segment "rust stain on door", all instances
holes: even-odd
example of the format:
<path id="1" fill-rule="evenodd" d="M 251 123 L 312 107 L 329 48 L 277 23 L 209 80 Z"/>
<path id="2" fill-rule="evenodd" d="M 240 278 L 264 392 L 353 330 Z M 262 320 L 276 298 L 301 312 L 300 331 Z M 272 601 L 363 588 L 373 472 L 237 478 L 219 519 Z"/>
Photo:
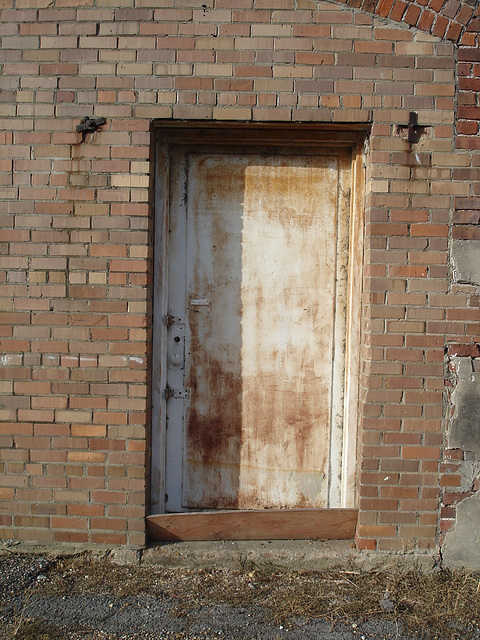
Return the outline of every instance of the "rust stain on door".
<path id="1" fill-rule="evenodd" d="M 187 508 L 319 508 L 328 506 L 329 459 L 334 341 L 345 337 L 335 335 L 336 291 L 338 284 L 336 261 L 338 238 L 338 164 L 336 156 L 309 156 L 254 154 L 237 155 L 192 153 L 188 155 L 187 190 L 187 271 L 186 280 L 188 328 L 187 338 L 186 385 L 192 395 L 186 411 L 183 482 L 183 506 Z"/>
<path id="2" fill-rule="evenodd" d="M 187 311 L 189 332 L 189 345 L 186 363 L 186 387 L 191 389 L 191 403 L 186 412 L 185 460 L 183 478 L 183 506 L 193 508 L 234 508 L 238 507 L 239 475 L 242 428 L 241 318 L 242 311 L 241 290 L 242 264 L 241 248 L 243 215 L 244 161 L 232 158 L 227 161 L 219 157 L 191 154 L 188 159 L 187 210 Z"/>

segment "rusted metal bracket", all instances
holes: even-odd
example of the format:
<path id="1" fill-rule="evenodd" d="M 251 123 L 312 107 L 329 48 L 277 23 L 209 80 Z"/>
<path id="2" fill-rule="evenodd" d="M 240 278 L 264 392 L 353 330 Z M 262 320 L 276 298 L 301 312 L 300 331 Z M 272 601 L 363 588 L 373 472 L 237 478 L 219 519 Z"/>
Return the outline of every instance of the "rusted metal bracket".
<path id="1" fill-rule="evenodd" d="M 407 125 L 397 125 L 397 131 L 399 134 L 406 130 L 407 134 L 406 140 L 411 144 L 418 143 L 421 137 L 429 125 L 418 125 L 418 113 L 411 111 L 409 114 L 409 120 Z"/>
<path id="2" fill-rule="evenodd" d="M 173 389 L 171 388 L 167 385 L 164 392 L 164 396 L 166 400 L 171 399 L 169 398 L 178 399 L 188 399 L 189 397 L 189 390 L 185 389 Z"/>

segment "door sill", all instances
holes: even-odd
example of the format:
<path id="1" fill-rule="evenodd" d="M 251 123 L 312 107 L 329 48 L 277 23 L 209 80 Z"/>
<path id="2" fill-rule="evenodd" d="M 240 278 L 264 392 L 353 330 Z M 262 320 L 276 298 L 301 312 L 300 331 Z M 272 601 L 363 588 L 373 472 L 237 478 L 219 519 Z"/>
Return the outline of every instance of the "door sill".
<path id="1" fill-rule="evenodd" d="M 355 532 L 358 513 L 358 509 L 333 509 L 243 510 L 201 512 L 152 515 L 147 517 L 147 534 L 151 541 L 192 541 L 225 540 L 276 540 L 297 539 L 338 540 L 353 539 Z"/>

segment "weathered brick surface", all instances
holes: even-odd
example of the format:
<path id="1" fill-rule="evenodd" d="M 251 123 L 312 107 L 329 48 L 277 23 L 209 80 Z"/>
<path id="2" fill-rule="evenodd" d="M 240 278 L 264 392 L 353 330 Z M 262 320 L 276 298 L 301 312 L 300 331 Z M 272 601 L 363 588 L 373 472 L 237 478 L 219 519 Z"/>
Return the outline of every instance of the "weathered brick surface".
<path id="1" fill-rule="evenodd" d="M 358 489 L 359 518 L 358 547 L 383 550 L 429 549 L 438 541 L 437 517 L 443 534 L 452 523 L 458 492 L 458 461 L 468 454 L 444 450 L 444 349 L 452 344 L 468 356 L 480 341 L 479 298 L 475 287 L 449 281 L 448 244 L 450 238 L 480 238 L 479 92 L 480 88 L 479 10 L 467 1 L 340 0 L 336 3 L 305 0 L 219 0 L 205 4 L 191 0 L 53 0 L 2 0 L 0 7 L 1 68 L 0 137 L 0 336 L 2 352 L 0 420 L 2 537 L 51 542 L 143 545 L 147 497 L 150 415 L 152 315 L 152 247 L 153 213 L 150 208 L 150 120 L 157 119 L 275 122 L 372 123 L 366 163 L 366 213 Z M 410 110 L 416 110 L 426 133 L 412 149 L 396 126 L 407 124 Z M 104 116 L 108 123 L 83 143 L 74 128 L 82 116 Z M 442 513 L 437 508 L 444 491 Z"/>

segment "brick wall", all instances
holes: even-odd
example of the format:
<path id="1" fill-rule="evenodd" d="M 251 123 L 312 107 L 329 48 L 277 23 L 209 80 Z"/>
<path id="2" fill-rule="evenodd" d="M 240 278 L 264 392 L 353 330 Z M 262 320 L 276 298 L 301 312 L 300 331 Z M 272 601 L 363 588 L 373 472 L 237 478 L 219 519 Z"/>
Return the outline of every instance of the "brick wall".
<path id="1" fill-rule="evenodd" d="M 454 0 L 317 2 L 308 0 L 95 0 L 0 0 L 1 73 L 0 116 L 1 251 L 0 256 L 1 421 L 0 536 L 30 541 L 143 545 L 147 509 L 151 381 L 153 212 L 150 207 L 150 123 L 154 119 L 275 122 L 372 123 L 367 162 L 365 252 L 358 492 L 359 518 L 358 547 L 383 550 L 430 549 L 437 543 L 441 499 L 447 507 L 442 514 L 453 523 L 452 494 L 460 490 L 455 465 L 469 453 L 445 448 L 445 424 L 450 413 L 443 399 L 445 347 L 480 342 L 479 298 L 476 286 L 450 282 L 448 244 L 452 238 L 479 238 L 479 75 L 478 24 L 473 3 Z M 419 143 L 410 146 L 396 125 L 405 125 L 413 109 L 426 129 Z M 83 116 L 104 116 L 108 123 L 82 141 L 75 128 Z"/>

